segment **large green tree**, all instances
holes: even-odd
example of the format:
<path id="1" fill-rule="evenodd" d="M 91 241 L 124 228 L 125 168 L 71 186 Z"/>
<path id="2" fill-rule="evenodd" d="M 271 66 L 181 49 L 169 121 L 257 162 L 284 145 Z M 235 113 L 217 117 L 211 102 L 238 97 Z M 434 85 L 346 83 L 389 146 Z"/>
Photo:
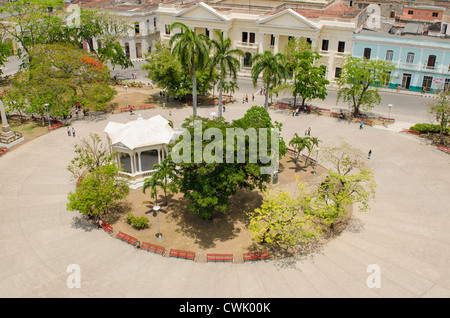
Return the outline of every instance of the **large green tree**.
<path id="1" fill-rule="evenodd" d="M 43 112 L 43 104 L 49 104 L 50 115 L 58 117 L 69 114 L 71 108 L 78 102 L 92 110 L 103 110 L 112 99 L 116 93 L 115 89 L 109 86 L 110 70 L 90 54 L 70 44 L 49 44 L 47 45 L 36 45 L 30 52 L 30 67 L 18 73 L 13 84 L 13 89 L 19 89 L 28 101 L 32 111 L 36 113 Z"/>
<path id="2" fill-rule="evenodd" d="M 207 66 L 209 58 L 209 51 L 208 47 L 209 43 L 209 38 L 204 34 L 198 34 L 183 23 L 179 22 L 173 22 L 169 28 L 170 32 L 176 29 L 180 29 L 178 33 L 173 34 L 169 42 L 172 52 L 179 60 L 181 64 L 189 73 L 192 79 L 193 110 L 193 115 L 197 116 L 197 77 L 196 70 Z"/>
<path id="3" fill-rule="evenodd" d="M 223 83 L 227 75 L 231 76 L 232 80 L 236 80 L 237 74 L 240 67 L 239 56 L 244 56 L 244 52 L 239 49 L 232 49 L 232 40 L 228 37 L 225 38 L 220 30 L 215 30 L 216 35 L 218 39 L 212 39 L 211 44 L 213 51 L 212 61 L 212 65 L 219 67 L 219 95 L 218 116 L 221 117 L 222 115 L 222 108 L 223 106 L 222 101 Z"/>
<path id="4" fill-rule="evenodd" d="M 364 58 L 359 58 L 348 56 L 345 63 L 342 68 L 340 76 L 337 80 L 338 87 L 339 85 L 337 100 L 338 101 L 342 98 L 344 102 L 348 103 L 350 109 L 352 109 L 354 116 L 358 116 L 361 109 L 367 111 L 374 107 L 374 105 L 380 103 L 381 99 L 378 88 L 389 80 L 390 74 L 395 68 L 392 63 L 381 60 L 372 60 Z"/>
<path id="5" fill-rule="evenodd" d="M 286 80 L 288 73 L 286 67 L 285 57 L 282 53 L 278 53 L 273 55 L 271 51 L 265 51 L 262 53 L 255 54 L 252 58 L 252 64 L 251 75 L 254 87 L 256 87 L 259 78 L 262 74 L 262 80 L 265 85 L 266 90 L 265 101 L 265 108 L 268 109 L 269 97 L 269 91 L 272 86 L 278 86 Z"/>
<path id="6" fill-rule="evenodd" d="M 173 146 L 171 157 L 178 164 L 175 172 L 178 176 L 175 180 L 178 189 L 189 201 L 190 210 L 205 219 L 210 219 L 215 212 L 225 211 L 228 206 L 230 197 L 240 189 L 252 189 L 257 188 L 264 190 L 272 175 L 263 172 L 262 167 L 267 166 L 267 162 L 258 157 L 252 157 L 252 151 L 257 154 L 260 150 L 264 148 L 259 137 L 262 130 L 256 129 L 253 140 L 247 129 L 257 127 L 266 128 L 268 132 L 267 139 L 271 140 L 273 131 L 277 126 L 271 123 L 270 117 L 264 108 L 253 106 L 251 113 L 231 123 L 227 122 L 222 116 L 212 120 L 207 118 L 193 116 L 185 120 L 183 126 L 186 130 L 181 139 Z M 269 158 L 278 152 L 269 140 L 266 149 Z M 280 142 L 279 147 L 280 156 L 286 152 Z M 176 159 L 177 155 L 184 160 Z"/>
<path id="7" fill-rule="evenodd" d="M 329 82 L 325 77 L 325 72 L 323 67 L 315 65 L 315 63 L 321 56 L 316 52 L 304 51 L 302 52 L 298 52 L 293 55 L 296 57 L 295 70 L 295 83 L 293 87 L 293 92 L 296 97 L 298 95 L 302 97 L 302 106 L 304 106 L 306 101 L 317 98 L 324 100 L 327 95 L 326 86 Z"/>

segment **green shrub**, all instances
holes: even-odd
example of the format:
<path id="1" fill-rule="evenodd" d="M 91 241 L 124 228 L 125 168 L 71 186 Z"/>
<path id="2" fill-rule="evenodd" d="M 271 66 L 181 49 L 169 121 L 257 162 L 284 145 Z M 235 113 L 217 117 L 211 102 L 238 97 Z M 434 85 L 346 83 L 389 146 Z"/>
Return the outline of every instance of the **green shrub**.
<path id="1" fill-rule="evenodd" d="M 147 217 L 141 217 L 137 218 L 133 215 L 130 213 L 128 213 L 126 217 L 126 222 L 131 225 L 137 229 L 142 229 L 149 228 L 150 226 L 149 221 Z"/>
<path id="2" fill-rule="evenodd" d="M 433 124 L 429 124 L 419 123 L 411 127 L 410 126 L 410 130 L 414 130 L 419 132 L 422 133 L 439 133 L 440 131 L 440 125 Z M 450 128 L 448 127 L 444 127 L 443 132 L 443 133 L 447 135 L 450 134 Z"/>

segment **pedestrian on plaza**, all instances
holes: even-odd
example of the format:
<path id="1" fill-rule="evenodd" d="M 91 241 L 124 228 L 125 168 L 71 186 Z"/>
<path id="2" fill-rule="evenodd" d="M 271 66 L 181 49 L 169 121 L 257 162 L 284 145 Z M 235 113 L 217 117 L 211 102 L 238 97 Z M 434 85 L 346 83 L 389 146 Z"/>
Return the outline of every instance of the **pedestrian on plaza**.
<path id="1" fill-rule="evenodd" d="M 305 131 L 305 136 L 309 135 L 308 134 L 308 131 L 306 129 Z"/>
<path id="2" fill-rule="evenodd" d="M 245 97 L 247 104 L 248 102 L 248 94 L 247 93 Z"/>
<path id="3" fill-rule="evenodd" d="M 166 103 L 164 101 L 162 106 L 164 110 L 166 107 Z"/>
<path id="4" fill-rule="evenodd" d="M 225 106 L 223 104 L 223 112 L 227 111 L 226 110 Z"/>
<path id="5" fill-rule="evenodd" d="M 254 94 L 252 94 L 252 101 L 254 101 Z"/>
<path id="6" fill-rule="evenodd" d="M 360 130 L 363 129 L 363 121 L 361 121 L 360 124 Z"/>
<path id="7" fill-rule="evenodd" d="M 169 116 L 171 116 L 171 108 L 169 108 Z"/>
<path id="8" fill-rule="evenodd" d="M 368 159 L 370 159 L 372 152 L 372 150 L 369 150 L 368 155 Z"/>
<path id="9" fill-rule="evenodd" d="M 72 126 L 72 136 L 75 137 L 75 130 Z"/>
<path id="10" fill-rule="evenodd" d="M 308 136 L 310 136 L 311 128 L 309 126 L 308 131 Z"/>
<path id="11" fill-rule="evenodd" d="M 70 127 L 67 127 L 67 133 L 69 137 L 71 136 Z"/>

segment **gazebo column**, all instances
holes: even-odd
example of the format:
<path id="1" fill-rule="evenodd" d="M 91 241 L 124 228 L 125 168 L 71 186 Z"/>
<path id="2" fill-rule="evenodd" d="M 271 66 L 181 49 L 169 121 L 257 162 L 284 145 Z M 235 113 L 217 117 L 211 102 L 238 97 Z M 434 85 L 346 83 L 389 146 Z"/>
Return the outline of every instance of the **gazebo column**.
<path id="1" fill-rule="evenodd" d="M 158 149 L 158 164 L 162 163 L 161 162 L 161 149 L 162 148 Z"/>
<path id="2" fill-rule="evenodd" d="M 139 151 L 138 154 L 138 166 L 139 172 L 142 172 L 141 157 L 141 151 Z"/>
<path id="3" fill-rule="evenodd" d="M 134 157 L 134 153 L 130 153 L 132 154 L 129 154 L 130 158 L 131 168 L 131 174 L 133 174 L 134 176 L 135 172 L 135 168 Z"/>

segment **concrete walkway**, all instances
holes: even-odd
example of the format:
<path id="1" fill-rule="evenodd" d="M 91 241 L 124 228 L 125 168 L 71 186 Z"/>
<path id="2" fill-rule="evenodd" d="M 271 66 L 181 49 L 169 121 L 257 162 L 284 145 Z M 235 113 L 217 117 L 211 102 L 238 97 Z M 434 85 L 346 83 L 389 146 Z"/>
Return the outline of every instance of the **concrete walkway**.
<path id="1" fill-rule="evenodd" d="M 357 123 L 345 123 L 333 118 L 313 115 L 290 116 L 285 110 L 271 110 L 272 119 L 283 123 L 283 135 L 288 141 L 296 131 L 300 135 L 309 127 L 322 142 L 321 147 L 337 143 L 340 137 L 364 151 L 373 150 L 371 162 L 378 185 L 376 201 L 371 204 L 372 209 L 364 214 L 356 212 L 352 221 L 344 233 L 320 250 L 306 256 L 282 260 L 241 264 L 203 263 L 167 258 L 134 248 L 89 225 L 77 213 L 66 211 L 67 193 L 75 187 L 66 168 L 74 156 L 73 147 L 81 137 L 95 131 L 104 137 L 102 132 L 109 120 L 125 122 L 141 114 L 144 119 L 159 114 L 168 116 L 168 111 L 157 108 L 129 114 L 105 115 L 96 118 L 92 117 L 72 123 L 77 132 L 76 138 L 68 137 L 65 129 L 59 129 L 20 146 L 0 158 L 0 297 L 215 297 L 219 298 L 244 297 L 450 297 L 450 220 L 449 216 L 450 170 L 450 156 L 437 150 L 417 137 L 398 132 L 394 129 L 379 129 L 369 126 L 360 131 Z M 238 103 L 228 106 L 224 116 L 229 120 L 242 116 L 252 103 Z M 67 281 L 72 272 L 67 270 L 73 263 L 81 269 L 81 288 L 68 288 Z M 373 263 L 380 271 L 380 288 L 370 288 L 366 282 L 371 274 L 368 270 Z M 184 118 L 192 113 L 192 108 L 172 109 L 174 125 L 179 126 Z M 199 114 L 207 117 L 214 107 L 199 108 Z M 255 104 L 263 102 L 256 97 Z"/>

